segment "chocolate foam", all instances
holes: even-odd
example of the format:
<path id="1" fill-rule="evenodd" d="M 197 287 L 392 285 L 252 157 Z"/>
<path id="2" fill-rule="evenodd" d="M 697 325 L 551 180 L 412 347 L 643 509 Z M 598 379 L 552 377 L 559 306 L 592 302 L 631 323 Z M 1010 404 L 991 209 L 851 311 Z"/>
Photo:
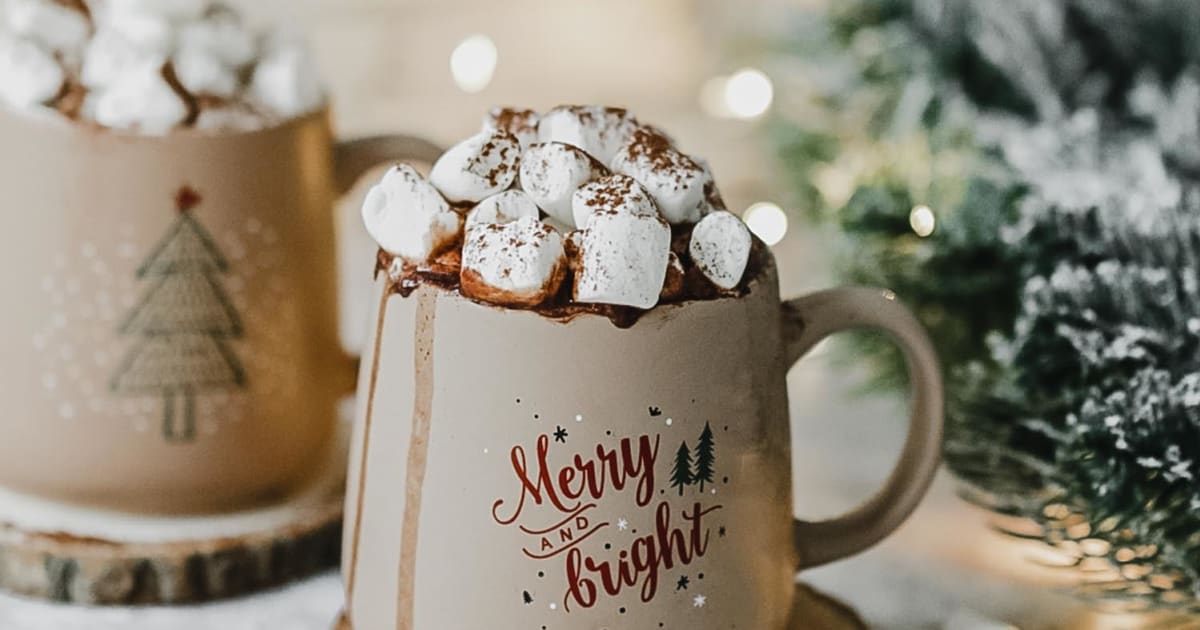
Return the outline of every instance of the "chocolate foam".
<path id="1" fill-rule="evenodd" d="M 389 279 L 388 292 L 407 298 L 420 286 L 430 286 L 490 308 L 530 311 L 544 317 L 565 323 L 582 316 L 604 316 L 619 328 L 630 328 L 645 314 L 658 308 L 691 302 L 745 296 L 754 282 L 768 266 L 769 248 L 761 241 L 754 237 L 749 260 L 742 280 L 735 289 L 726 291 L 714 286 L 693 263 L 688 250 L 692 225 L 673 226 L 672 249 L 684 270 L 681 279 L 668 272 L 669 288 L 654 308 L 645 310 L 627 306 L 576 302 L 572 298 L 572 273 L 568 268 L 558 293 L 537 305 L 506 306 L 467 295 L 462 290 L 461 249 L 456 247 L 444 252 L 429 262 L 416 265 L 405 263 L 382 249 L 378 251 L 375 272 L 376 279 L 381 273 Z M 564 242 L 569 249 L 570 240 Z"/>

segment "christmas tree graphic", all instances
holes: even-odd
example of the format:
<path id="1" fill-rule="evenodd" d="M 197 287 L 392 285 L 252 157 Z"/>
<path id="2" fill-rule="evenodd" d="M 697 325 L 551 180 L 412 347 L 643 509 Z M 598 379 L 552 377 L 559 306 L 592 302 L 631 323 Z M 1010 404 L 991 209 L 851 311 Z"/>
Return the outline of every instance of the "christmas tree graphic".
<path id="1" fill-rule="evenodd" d="M 176 196 L 177 218 L 137 271 L 137 277 L 152 283 L 120 328 L 120 334 L 139 337 L 121 363 L 111 382 L 112 391 L 131 395 L 160 396 L 163 402 L 162 432 L 165 439 L 174 442 L 189 442 L 195 439 L 196 396 L 203 391 L 245 386 L 243 368 L 226 341 L 243 335 L 240 319 L 216 277 L 228 270 L 228 264 L 211 237 L 193 215 L 192 210 L 200 201 L 199 194 L 185 186 Z"/>
<path id="2" fill-rule="evenodd" d="M 714 450 L 714 437 L 710 426 L 707 421 L 705 427 L 699 438 L 695 453 L 695 471 L 692 477 L 692 483 L 699 483 L 699 489 L 703 493 L 705 483 L 713 483 L 715 457 Z"/>
<path id="3" fill-rule="evenodd" d="M 684 494 L 684 488 L 692 483 L 692 460 L 690 451 L 685 441 L 681 445 L 676 455 L 674 465 L 671 474 L 671 487 L 678 487 L 680 496 Z"/>

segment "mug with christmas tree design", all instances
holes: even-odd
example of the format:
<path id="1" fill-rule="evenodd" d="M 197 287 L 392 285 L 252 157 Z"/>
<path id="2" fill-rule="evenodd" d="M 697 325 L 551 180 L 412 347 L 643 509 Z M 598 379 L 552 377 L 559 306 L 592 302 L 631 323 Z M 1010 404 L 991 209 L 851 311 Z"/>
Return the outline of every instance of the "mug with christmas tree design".
<path id="1" fill-rule="evenodd" d="M 579 311 L 571 315 L 505 308 L 472 300 L 437 284 L 395 277 L 384 253 L 376 281 L 377 319 L 359 379 L 359 408 L 352 445 L 342 562 L 349 625 L 357 630 L 462 628 L 740 628 L 768 630 L 789 629 L 796 571 L 856 554 L 894 532 L 921 500 L 937 469 L 942 427 L 942 390 L 938 362 L 924 330 L 888 290 L 844 287 L 781 303 L 774 261 L 764 252 L 765 262 L 749 278 L 746 293 L 656 306 L 627 328 L 600 314 Z M 898 465 L 880 493 L 849 514 L 827 522 L 794 520 L 786 371 L 820 340 L 837 331 L 867 326 L 888 332 L 907 356 L 912 384 L 911 428 Z"/>
<path id="2" fill-rule="evenodd" d="M 8 405 L 0 426 L 0 486 L 45 498 L 125 511 L 197 513 L 235 508 L 278 495 L 320 466 L 330 447 L 338 399 L 352 391 L 354 363 L 338 340 L 333 204 L 364 170 L 389 159 L 433 160 L 437 149 L 424 141 L 396 135 L 339 144 L 334 140 L 326 108 L 258 130 L 235 132 L 184 130 L 157 137 L 86 127 L 50 113 L 0 111 L 0 183 L 6 209 L 0 221 L 0 277 L 9 297 L 0 334 L 0 391 Z"/>

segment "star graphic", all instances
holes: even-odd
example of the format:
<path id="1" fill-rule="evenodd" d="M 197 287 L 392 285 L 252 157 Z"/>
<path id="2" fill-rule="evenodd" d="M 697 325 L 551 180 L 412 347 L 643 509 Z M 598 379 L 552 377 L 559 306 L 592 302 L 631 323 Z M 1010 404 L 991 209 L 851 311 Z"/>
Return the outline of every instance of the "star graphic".
<path id="1" fill-rule="evenodd" d="M 678 581 L 676 590 L 687 590 L 689 583 L 689 578 L 685 575 L 680 577 Z"/>
<path id="2" fill-rule="evenodd" d="M 568 433 L 564 428 L 560 426 L 556 426 L 556 431 L 553 433 L 555 441 L 565 443 Z"/>
<path id="3" fill-rule="evenodd" d="M 725 526 L 721 526 L 718 531 L 719 537 L 725 537 L 726 535 L 726 528 Z"/>
<path id="4" fill-rule="evenodd" d="M 693 598 L 693 606 L 698 608 L 702 607 L 706 604 L 707 600 L 706 596 L 702 595 L 698 595 Z"/>
<path id="5" fill-rule="evenodd" d="M 620 531 L 625 531 L 628 527 L 628 520 L 622 518 L 617 521 L 617 526 Z"/>

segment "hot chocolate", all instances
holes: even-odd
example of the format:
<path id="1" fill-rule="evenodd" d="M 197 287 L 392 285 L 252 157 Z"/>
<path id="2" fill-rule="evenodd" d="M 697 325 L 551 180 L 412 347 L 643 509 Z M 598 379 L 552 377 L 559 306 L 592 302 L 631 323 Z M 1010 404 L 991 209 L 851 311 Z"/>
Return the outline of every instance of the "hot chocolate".
<path id="1" fill-rule="evenodd" d="M 103 127 L 146 134 L 160 134 L 183 128 L 211 130 L 254 130 L 318 110 L 324 103 L 324 93 L 309 52 L 298 38 L 281 32 L 261 33 L 250 28 L 233 8 L 208 0 L 0 0 L 0 100 L 18 109 L 58 111 L 65 116 Z"/>
<path id="2" fill-rule="evenodd" d="M 790 619 L 796 570 L 854 555 L 890 534 L 914 508 L 936 469 L 941 423 L 940 371 L 927 337 L 891 291 L 858 287 L 835 289 L 783 302 L 771 254 L 722 203 L 708 164 L 621 109 L 562 106 L 542 115 L 526 110 L 496 110 L 485 117 L 482 131 L 442 154 L 427 179 L 405 164 L 393 168 L 370 194 L 362 212 L 368 229 L 381 246 L 374 285 L 375 317 L 361 366 L 346 507 L 343 559 L 349 625 L 357 630 L 670 628 L 782 630 L 810 626 Z M 789 406 L 785 379 L 788 368 L 824 337 L 859 326 L 880 329 L 896 341 L 912 373 L 912 427 L 896 470 L 874 498 L 845 516 L 814 523 L 794 520 L 788 409 L 809 410 L 808 399 Z"/>
<path id="3" fill-rule="evenodd" d="M 512 308 L 532 309 L 551 317 L 569 317 L 589 311 L 609 315 L 617 325 L 631 325 L 641 313 L 660 304 L 740 294 L 761 268 L 763 248 L 737 216 L 726 211 L 706 162 L 683 153 L 670 138 L 621 109 L 593 106 L 562 106 L 541 115 L 529 110 L 497 109 L 486 115 L 480 132 L 451 148 L 436 162 L 427 180 L 406 164 L 394 167 L 370 193 L 363 208 L 365 226 L 382 248 L 379 271 L 389 274 L 396 290 L 408 292 L 423 282 L 433 283 L 477 301 Z"/>

